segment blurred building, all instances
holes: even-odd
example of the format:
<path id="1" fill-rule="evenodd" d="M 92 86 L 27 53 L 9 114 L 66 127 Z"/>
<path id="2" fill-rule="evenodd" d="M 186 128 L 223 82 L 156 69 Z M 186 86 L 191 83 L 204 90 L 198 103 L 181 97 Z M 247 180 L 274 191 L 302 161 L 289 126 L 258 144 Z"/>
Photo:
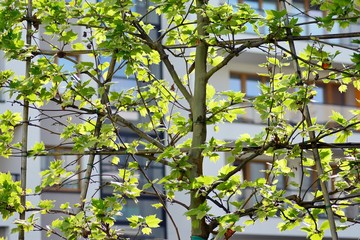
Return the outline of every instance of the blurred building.
<path id="1" fill-rule="evenodd" d="M 68 170 L 76 172 L 80 168 L 85 168 L 87 160 L 79 156 L 64 155 L 71 147 L 58 146 L 60 142 L 56 133 L 60 132 L 66 124 L 66 114 L 72 115 L 76 119 L 72 112 L 63 112 L 60 106 L 52 103 L 42 108 L 50 117 L 32 123 L 38 127 L 31 126 L 29 130 L 30 148 L 35 142 L 44 141 L 55 155 L 51 157 L 40 157 L 36 160 L 28 159 L 28 187 L 33 189 L 40 184 L 40 172 L 48 168 L 53 158 L 60 158 L 64 160 Z M 262 51 L 255 49 L 249 49 L 231 62 L 212 77 L 210 82 L 218 91 L 231 90 L 245 92 L 247 97 L 255 97 L 260 93 L 259 82 L 266 82 L 267 78 L 257 75 L 267 70 L 258 66 L 266 61 L 266 55 Z M 339 93 L 337 84 L 321 84 L 317 85 L 317 94 L 311 106 L 311 111 L 320 123 L 327 122 L 332 111 L 340 112 L 346 117 L 351 117 L 349 110 L 358 107 L 358 102 L 354 99 L 360 96 L 359 92 L 349 85 L 348 91 L 344 94 Z M 175 230 L 164 211 L 151 208 L 151 204 L 158 202 L 156 196 L 143 196 L 139 204 L 131 203 L 124 209 L 122 216 L 117 217 L 117 225 L 124 228 L 127 222 L 126 217 L 136 214 L 156 214 L 164 220 L 159 228 L 154 231 L 154 235 L 145 239 L 176 239 Z M 239 116 L 235 122 L 222 124 L 216 133 L 210 126 L 207 135 L 230 141 L 234 141 L 242 134 L 247 133 L 253 136 L 261 131 L 265 126 L 255 111 L 248 107 L 245 114 Z M 232 239 L 251 240 L 263 239 L 274 240 L 290 239 L 295 240 L 305 239 L 306 235 L 298 229 L 281 233 L 276 227 L 281 218 L 272 218 L 265 222 L 258 223 L 245 229 L 245 232 L 234 235 Z M 79 199 L 83 173 L 70 176 L 61 187 L 57 186 L 46 190 L 42 193 L 28 198 L 35 203 L 41 199 L 55 199 L 58 205 L 63 202 L 76 203 Z M 111 189 L 103 186 L 112 179 L 113 174 L 119 170 L 109 160 L 103 156 L 97 159 L 94 173 L 93 184 L 90 190 L 94 197 L 104 197 L 111 195 Z M 265 173 L 261 171 L 268 168 L 269 159 L 260 157 L 248 164 L 240 174 L 243 179 L 252 180 L 263 177 Z M 176 219 L 181 235 L 181 239 L 190 239 L 190 225 L 184 214 L 184 208 L 175 204 L 168 204 L 169 210 Z M 323 12 L 315 8 L 310 7 L 310 0 L 292 0 L 292 7 L 289 12 L 297 15 L 300 9 L 309 15 L 300 18 L 298 22 L 305 22 L 316 16 L 323 16 Z M 9 159 L 0 158 L 0 172 L 10 172 L 15 181 L 20 179 L 20 157 L 13 157 Z M 134 77 L 126 77 L 124 71 L 117 71 L 113 78 L 116 84 L 111 87 L 118 91 L 137 86 Z M 265 9 L 278 9 L 278 0 L 243 0 L 263 15 Z M 8 92 L 0 91 L 0 114 L 7 109 L 18 112 L 23 112 L 20 104 L 12 104 Z M 17 215 L 5 221 L 0 221 L 0 236 L 6 237 L 10 240 L 17 239 L 16 234 L 9 235 Z M 0 70 L 11 69 L 18 74 L 24 74 L 24 68 L 22 63 L 16 61 L 6 62 L 1 57 L 0 62 Z M 227 153 L 223 153 L 220 160 L 206 167 L 205 175 L 217 174 L 222 165 L 226 164 Z M 155 14 L 149 14 L 146 20 L 155 26 L 152 37 L 156 38 L 159 30 L 166 21 Z M 339 232 L 340 239 L 360 239 L 359 230 L 355 227 Z M 151 176 L 159 178 L 167 174 L 167 170 L 163 166 L 154 164 L 150 170 Z M 318 28 L 316 24 L 309 24 L 304 29 L 304 35 L 325 34 L 325 30 Z M 351 50 L 341 49 L 340 62 L 333 63 L 334 65 L 351 64 L 350 60 Z M 151 66 L 153 73 L 160 78 L 172 79 L 163 66 Z M 345 30 L 336 25 L 331 33 L 354 32 L 360 32 L 360 25 L 352 25 Z M 131 112 L 123 112 L 123 117 L 135 123 L 143 121 L 139 114 Z M 63 65 L 63 70 L 73 72 L 74 62 L 58 58 L 58 64 Z M 45 231 L 34 231 L 28 234 L 27 239 L 47 239 Z M 145 1 L 137 0 L 135 10 L 143 15 L 149 6 Z M 40 215 L 42 225 L 50 224 L 57 215 Z M 129 131 L 124 130 L 122 140 L 130 142 L 137 137 Z M 348 38 L 329 40 L 334 44 L 352 44 Z M 179 76 L 187 74 L 181 62 L 174 64 L 180 72 Z M 175 198 L 180 201 L 189 202 L 187 194 L 179 193 Z M 360 134 L 355 131 L 348 141 L 360 142 Z M 298 122 L 301 116 L 295 113 L 289 113 L 289 119 L 294 122 Z M 247 38 L 254 37 L 253 30 L 249 25 L 248 30 L 242 37 Z M 279 187 L 290 190 L 285 179 L 279 179 Z M 299 50 L 305 48 L 307 42 L 299 42 L 296 46 Z M 21 140 L 21 128 L 16 130 L 16 142 Z M 30 111 L 31 119 L 39 119 L 36 111 Z M 359 212 L 358 208 L 354 208 L 350 214 L 357 216 Z M 336 47 L 325 46 L 326 50 L 336 52 Z M 75 28 L 76 33 L 82 36 L 83 28 Z M 136 231 L 126 228 L 126 233 L 135 235 Z M 147 180 L 139 175 L 139 181 L 142 185 Z M 225 0 L 212 0 L 217 4 L 223 4 Z M 218 215 L 223 214 L 220 209 L 211 213 Z M 309 182 L 304 185 L 304 191 L 313 183 Z M 237 0 L 228 0 L 228 4 L 236 4 Z M 284 70 L 288 72 L 293 71 L 291 66 Z M 129 156 L 123 155 L 119 158 L 124 160 Z M 42 48 L 50 50 L 46 43 Z M 74 56 L 74 60 L 82 60 L 78 56 Z M 266 29 L 262 27 L 261 32 L 266 33 Z M 56 124 L 51 117 L 57 118 Z M 51 129 L 51 131 L 45 131 L 41 129 Z M 58 239 L 52 235 L 51 239 Z M 330 239 L 329 233 L 325 236 Z"/>

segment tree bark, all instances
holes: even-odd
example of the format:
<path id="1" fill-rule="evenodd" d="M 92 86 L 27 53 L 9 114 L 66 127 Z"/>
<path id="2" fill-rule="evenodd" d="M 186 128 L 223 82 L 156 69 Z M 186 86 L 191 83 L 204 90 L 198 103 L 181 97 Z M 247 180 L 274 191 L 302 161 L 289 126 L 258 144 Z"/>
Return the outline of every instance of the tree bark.
<path id="1" fill-rule="evenodd" d="M 26 202 L 27 172 L 27 168 L 28 146 L 28 139 L 29 117 L 29 101 L 25 98 L 23 108 L 23 114 L 22 137 L 22 144 L 21 148 L 22 152 L 21 161 L 21 186 L 22 190 L 21 201 L 22 206 L 26 207 Z M 27 46 L 31 46 L 32 28 L 32 21 L 29 19 L 32 19 L 32 0 L 28 0 L 27 11 L 27 19 L 28 17 L 26 28 L 26 42 Z M 25 74 L 25 78 L 28 79 L 30 78 L 31 56 L 26 58 Z M 19 240 L 25 240 L 25 232 L 23 227 L 21 227 L 18 237 Z M 20 220 L 25 221 L 26 217 L 26 212 L 25 210 L 19 216 Z"/>
<path id="2" fill-rule="evenodd" d="M 203 175 L 203 166 L 202 145 L 205 143 L 207 134 L 206 123 L 206 93 L 207 77 L 206 79 L 207 71 L 207 58 L 208 46 L 204 39 L 206 36 L 205 28 L 208 23 L 206 17 L 199 11 L 197 14 L 197 18 L 198 46 L 196 47 L 195 66 L 195 84 L 194 95 L 192 105 L 192 120 L 193 128 L 192 145 L 189 154 L 189 161 L 192 165 L 190 172 L 190 180 L 193 181 L 198 177 Z M 191 233 L 192 237 L 200 237 L 204 239 L 208 239 L 209 233 L 205 218 L 199 219 L 195 216 L 191 216 Z M 195 209 L 197 208 L 206 201 L 206 196 L 200 194 L 198 189 L 192 189 L 190 195 L 191 199 L 190 204 L 190 209 Z M 196 5 L 200 8 L 204 9 L 206 5 L 205 1 L 197 0 Z"/>

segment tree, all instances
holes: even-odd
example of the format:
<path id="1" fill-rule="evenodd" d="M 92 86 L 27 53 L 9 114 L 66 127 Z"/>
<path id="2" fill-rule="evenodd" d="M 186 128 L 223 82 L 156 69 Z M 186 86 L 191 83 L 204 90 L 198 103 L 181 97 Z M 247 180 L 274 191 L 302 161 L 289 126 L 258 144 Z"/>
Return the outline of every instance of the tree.
<path id="1" fill-rule="evenodd" d="M 22 155 L 21 181 L 13 181 L 8 173 L 0 174 L 1 194 L 0 210 L 4 220 L 16 213 L 20 214 L 15 231 L 19 231 L 19 239 L 25 239 L 24 232 L 38 229 L 65 239 L 119 239 L 122 235 L 114 226 L 116 216 L 130 201 L 137 201 L 142 194 L 156 195 L 159 203 L 154 206 L 164 209 L 176 229 L 179 224 L 167 209 L 166 201 L 184 206 L 191 225 L 191 239 L 209 239 L 211 234 L 228 239 L 237 231 L 243 231 L 246 226 L 276 216 L 283 220 L 278 226 L 281 231 L 290 230 L 304 222 L 308 225 L 302 228 L 311 239 L 322 239 L 325 229 L 331 229 L 332 239 L 338 239 L 337 232 L 360 221 L 345 215 L 344 208 L 359 205 L 359 145 L 346 139 L 359 129 L 359 110 L 354 109 L 350 120 L 334 110 L 326 123 L 316 121 L 316 116 L 311 115 L 309 105 L 317 93 L 316 85 L 336 83 L 340 92 L 346 92 L 348 88 L 360 89 L 358 40 L 352 40 L 352 46 L 330 43 L 327 39 L 352 38 L 360 36 L 360 32 L 321 35 L 301 34 L 303 28 L 312 24 L 330 31 L 338 23 L 343 29 L 358 21 L 360 4 L 343 0 L 330 1 L 312 0 L 312 4 L 327 12 L 326 16 L 313 18 L 287 0 L 278 2 L 279 10 L 266 10 L 265 16 L 261 16 L 246 3 L 214 5 L 204 0 L 188 1 L 168 0 L 146 1 L 146 11 L 137 12 L 131 0 L 106 0 L 96 3 L 89 1 L 5 0 L 0 3 L 0 15 L 3 20 L 0 25 L 0 46 L 9 61 L 21 61 L 25 63 L 25 75 L 19 75 L 9 70 L 1 71 L 1 87 L 12 96 L 10 102 L 23 108 L 22 114 L 7 109 L 0 116 L 0 154 L 7 159 Z M 248 49 L 264 52 L 267 57 L 262 74 L 268 81 L 260 84 L 261 94 L 251 99 L 239 91 L 219 91 L 209 83 L 213 76 Z M 231 123 L 252 109 L 260 115 L 265 128 L 255 136 L 245 134 L 230 142 L 210 136 L 206 131 L 211 127 L 220 131 L 224 123 Z M 65 185 L 74 174 L 82 177 L 82 186 L 78 204 L 61 203 L 58 208 L 52 200 L 44 199 L 35 204 L 25 200 L 29 194 L 42 195 L 48 188 Z M 56 135 L 57 147 L 70 146 L 71 150 L 61 154 L 73 156 L 73 165 L 81 155 L 85 163 L 74 171 L 68 171 L 63 159 L 59 159 L 45 139 L 34 144 L 29 142 L 28 132 L 30 128 Z M 30 157 L 40 162 L 42 156 L 55 157 L 47 169 L 41 172 L 42 183 L 34 189 L 28 189 L 26 183 L 27 161 Z M 246 165 L 261 155 L 272 158 L 271 168 L 264 169 L 266 176 L 253 181 L 241 179 L 239 175 Z M 155 215 L 128 217 L 129 225 L 145 234 L 151 234 L 152 229 L 158 227 L 161 220 Z M 108 159 L 120 169 L 104 186 L 96 182 L 96 165 Z M 205 175 L 203 165 L 212 165 L 224 151 L 229 157 L 217 175 Z M 116 75 L 121 72 L 136 79 L 136 86 L 120 91 L 116 88 Z M 149 178 L 148 169 L 155 164 L 165 165 L 169 173 L 161 179 Z M 103 198 L 91 197 L 88 189 L 94 183 L 99 189 L 111 186 L 113 195 Z M 47 228 L 39 223 L 37 217 L 52 213 L 61 215 Z M 305 179 L 309 180 L 315 174 L 314 184 L 320 184 L 308 201 L 305 196 L 312 188 L 303 191 Z M 137 124 L 122 116 L 122 112 L 139 112 L 143 119 Z M 338 65 L 340 51 L 350 52 L 352 64 Z M 174 197 L 177 192 L 190 192 L 190 203 L 180 202 Z M 281 177 L 286 178 L 294 193 L 276 187 Z M 160 64 L 171 79 L 160 79 L 155 70 Z M 124 131 L 132 132 L 137 138 L 130 143 L 123 140 Z M 252 38 L 242 38 L 248 28 L 252 28 L 257 35 Z M 14 140 L 15 130 L 22 128 L 22 141 Z M 160 31 L 152 18 L 160 18 L 165 20 Z M 299 121 L 292 124 L 289 114 L 299 114 Z M 305 49 L 297 49 L 296 42 L 307 41 Z M 149 181 L 143 185 L 139 185 L 138 173 Z M 211 207 L 225 211 L 222 215 L 213 215 Z M 337 178 L 332 190 L 327 189 L 335 173 Z M 50 127 L 44 127 L 43 122 L 51 126 L 60 125 L 60 133 Z M 328 220 L 319 225 L 320 214 L 326 214 Z M 73 63 L 74 67 L 71 71 L 63 65 L 65 61 Z M 248 190 L 252 191 L 245 199 L 238 197 Z M 312 21 L 300 22 L 300 16 L 307 16 Z M 340 50 L 335 52 L 326 50 L 328 45 Z M 290 16 L 288 9 L 295 9 L 297 14 Z M 148 159 L 145 167 L 141 162 L 142 158 Z M 125 161 L 119 155 L 127 155 Z M 339 149 L 343 154 L 333 153 Z"/>

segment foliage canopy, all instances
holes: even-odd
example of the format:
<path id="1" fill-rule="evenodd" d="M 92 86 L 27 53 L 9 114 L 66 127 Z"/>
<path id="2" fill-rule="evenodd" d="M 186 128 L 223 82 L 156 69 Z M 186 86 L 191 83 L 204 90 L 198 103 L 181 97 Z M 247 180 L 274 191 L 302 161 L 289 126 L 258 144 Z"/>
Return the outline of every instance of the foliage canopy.
<path id="1" fill-rule="evenodd" d="M 278 10 L 266 9 L 262 15 L 245 3 L 231 5 L 225 2 L 220 4 L 205 0 L 188 1 L 170 0 L 137 1 L 127 0 L 105 0 L 98 2 L 75 0 L 2 0 L 0 4 L 0 47 L 7 61 L 18 66 L 23 62 L 25 74 L 7 69 L 0 72 L 0 87 L 11 97 L 8 103 L 23 107 L 22 113 L 8 109 L 0 114 L 0 157 L 13 159 L 21 155 L 23 165 L 29 157 L 39 161 L 45 156 L 55 158 L 41 174 L 41 184 L 34 189 L 26 189 L 26 168 L 22 168 L 22 178 L 20 182 L 13 181 L 8 173 L 0 173 L 0 211 L 4 219 L 20 212 L 20 217 L 16 222 L 20 240 L 24 238 L 23 232 L 38 229 L 65 239 L 121 239 L 124 233 L 115 227 L 116 218 L 130 202 L 142 201 L 140 196 L 150 194 L 157 197 L 158 204 L 152 206 L 164 210 L 175 228 L 179 239 L 178 223 L 168 210 L 166 203 L 180 204 L 191 221 L 191 239 L 209 239 L 210 235 L 227 239 L 236 232 L 246 231 L 246 226 L 275 216 L 282 220 L 278 227 L 280 231 L 290 230 L 300 225 L 310 239 L 323 239 L 325 229 L 331 229 L 332 239 L 337 239 L 337 231 L 359 223 L 359 219 L 345 214 L 347 208 L 359 206 L 359 169 L 360 155 L 357 143 L 348 143 L 348 138 L 360 129 L 359 110 L 353 109 L 350 118 L 336 111 L 325 121 L 319 122 L 309 109 L 316 94 L 318 84 L 335 84 L 340 92 L 352 91 L 349 95 L 355 99 L 354 91 L 360 91 L 360 65 L 359 40 L 353 40 L 350 45 L 335 44 L 326 40 L 359 38 L 360 32 L 331 34 L 332 29 L 338 26 L 345 29 L 359 21 L 359 1 L 339 0 L 330 1 L 312 0 L 311 4 L 327 14 L 320 17 L 310 17 L 309 9 L 302 11 L 290 1 L 277 2 Z M 268 80 L 259 84 L 260 90 L 259 96 L 249 97 L 243 92 L 227 90 L 219 91 L 216 77 L 230 61 L 235 61 L 248 50 L 267 56 L 260 75 Z M 75 174 L 82 178 L 80 198 L 77 204 L 57 203 L 46 198 L 37 203 L 25 202 L 29 194 L 43 194 L 47 189 L 66 185 Z M 209 128 L 220 132 L 228 123 L 241 128 L 239 120 L 250 111 L 257 112 L 264 127 L 256 135 L 242 134 L 236 140 L 228 141 L 211 136 Z M 157 215 L 134 215 L 127 218 L 130 228 L 139 229 L 139 234 L 149 235 L 162 221 Z M 243 178 L 241 173 L 247 165 L 261 156 L 270 159 L 271 167 L 264 169 L 264 177 L 252 180 Z M 96 166 L 109 160 L 118 169 L 103 186 L 96 182 Z M 55 136 L 57 144 L 49 144 L 47 138 L 35 143 L 28 142 L 27 129 L 34 129 Z M 92 183 L 100 188 L 110 188 L 113 194 L 102 198 L 92 197 L 88 190 Z M 160 179 L 150 177 L 148 171 L 153 166 L 166 166 L 168 174 Z M 39 223 L 38 216 L 51 213 L 62 214 L 46 228 Z M 226 159 L 216 175 L 207 175 L 204 167 L 214 164 L 226 155 Z M 73 163 L 66 165 L 65 159 L 57 159 L 53 150 L 65 146 L 70 149 L 61 155 L 73 156 Z M 311 25 L 328 30 L 329 34 L 315 35 L 303 30 Z M 181 192 L 190 193 L 190 202 L 179 202 L 176 197 Z M 130 121 L 123 113 L 135 113 L 141 116 L 138 122 Z M 79 161 L 80 157 L 84 160 L 74 171 L 67 168 Z M 16 129 L 22 129 L 22 141 L 15 139 Z M 124 137 L 126 133 L 136 135 L 135 139 L 129 142 Z M 348 54 L 349 62 L 340 66 L 344 54 Z M 286 179 L 286 189 L 280 189 L 280 179 Z M 297 49 L 297 42 L 306 43 L 305 48 Z M 305 181 L 312 181 L 317 187 L 305 186 Z M 245 38 L 250 28 L 256 35 Z M 319 222 L 319 218 L 325 214 L 328 220 Z M 140 184 L 139 175 L 147 182 Z"/>

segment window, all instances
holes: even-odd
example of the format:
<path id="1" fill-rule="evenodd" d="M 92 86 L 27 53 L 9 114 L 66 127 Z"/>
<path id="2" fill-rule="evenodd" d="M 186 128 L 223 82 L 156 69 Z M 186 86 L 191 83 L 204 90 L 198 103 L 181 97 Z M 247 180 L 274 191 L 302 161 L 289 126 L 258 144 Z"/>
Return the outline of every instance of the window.
<path id="1" fill-rule="evenodd" d="M 9 227 L 7 227 L 1 226 L 0 229 L 0 237 L 4 237 L 2 238 L 7 239 L 9 236 Z"/>
<path id="2" fill-rule="evenodd" d="M 163 220 L 160 224 L 159 228 L 153 230 L 152 236 L 159 238 L 166 238 L 166 218 L 165 213 L 162 208 L 156 209 L 150 205 L 160 202 L 155 194 L 144 194 L 138 197 L 139 203 L 136 203 L 132 200 L 128 200 L 126 204 L 121 212 L 122 216 L 116 216 L 116 224 L 120 225 L 124 225 L 128 224 L 127 218 L 133 215 L 140 215 L 144 216 L 156 214 L 157 217 Z M 108 183 L 111 181 L 119 181 L 117 176 L 120 168 L 126 168 L 128 163 L 135 160 L 129 155 L 119 155 L 120 162 L 115 166 L 111 161 L 112 157 L 102 157 L 100 165 L 101 196 L 103 197 L 111 196 L 113 189 Z M 162 178 L 165 174 L 164 165 L 154 162 L 148 165 L 148 159 L 140 157 L 136 157 L 136 160 L 142 169 L 146 169 L 147 176 L 151 179 Z M 139 138 L 135 135 L 127 133 L 121 133 L 121 140 L 125 143 L 129 143 Z M 149 183 L 140 171 L 135 174 L 137 174 L 139 181 L 139 188 L 141 189 L 144 184 Z M 145 191 L 152 193 L 153 190 L 150 188 Z M 158 185 L 157 189 L 161 191 L 162 186 Z"/>
<path id="3" fill-rule="evenodd" d="M 13 181 L 20 181 L 20 174 L 18 173 L 11 173 L 11 174 Z"/>
<path id="4" fill-rule="evenodd" d="M 62 66 L 62 72 L 69 74 L 76 72 L 75 63 L 72 61 L 66 58 L 57 58 L 56 61 L 59 66 Z M 75 61 L 76 62 L 78 62 L 78 58 L 79 57 L 75 56 L 68 55 L 67 57 Z"/>
<path id="5" fill-rule="evenodd" d="M 62 67 L 61 69 L 61 73 L 64 73 L 66 77 L 66 78 L 63 79 L 67 81 L 63 81 L 59 84 L 58 89 L 60 94 L 63 94 L 66 88 L 67 82 L 70 81 L 80 81 L 78 74 L 76 70 L 75 66 L 78 61 L 79 63 L 79 58 L 80 57 L 76 56 L 67 55 L 68 58 L 70 58 L 76 62 L 75 64 L 73 61 L 72 61 L 66 58 L 56 58 L 55 60 L 56 64 Z"/>
<path id="6" fill-rule="evenodd" d="M 113 84 L 111 86 L 109 90 L 117 92 L 125 91 L 131 88 L 137 87 L 136 75 L 126 76 L 125 72 L 126 66 L 126 61 L 118 61 L 115 67 L 115 72 L 112 79 Z M 140 14 L 146 17 L 142 20 L 146 23 L 150 23 L 155 27 L 150 32 L 150 36 L 154 41 L 159 37 L 161 27 L 160 24 L 160 18 L 155 11 L 151 11 L 151 12 L 147 14 L 148 10 L 150 6 L 154 5 L 154 3 L 147 1 L 133 0 L 134 6 L 132 7 L 132 11 L 135 11 Z M 152 74 L 158 78 L 161 78 L 161 64 L 155 65 L 147 66 Z M 100 63 L 109 62 L 111 57 L 106 57 L 102 56 L 100 59 Z M 103 69 L 104 72 L 107 69 Z"/>
<path id="7" fill-rule="evenodd" d="M 314 103 L 324 104 L 339 105 L 346 105 L 353 106 L 358 104 L 354 97 L 360 99 L 360 92 L 356 90 L 350 86 L 346 93 L 340 93 L 339 88 L 340 84 L 331 82 L 327 83 L 326 84 L 320 81 L 316 81 L 314 90 L 318 92 L 312 99 Z M 235 91 L 240 91 L 246 94 L 247 97 L 255 97 L 261 95 L 260 83 L 267 83 L 267 78 L 253 74 L 241 73 L 235 73 L 230 73 L 229 85 L 229 89 Z M 313 85 L 313 82 L 308 83 Z"/>
<path id="8" fill-rule="evenodd" d="M 0 90 L 0 103 L 3 102 L 5 102 L 5 98 L 4 94 L 5 94 L 3 89 L 1 87 Z"/>
<path id="9" fill-rule="evenodd" d="M 278 1 L 279 0 L 237 0 L 239 1 L 232 0 L 230 4 L 236 4 L 236 2 L 242 3 L 246 3 L 260 15 L 264 16 L 266 15 L 265 10 L 276 10 L 279 8 Z M 249 33 L 254 33 L 254 30 L 250 23 L 246 24 L 247 29 L 246 32 Z M 267 34 L 268 32 L 268 30 L 263 27 L 260 27 L 259 29 L 260 33 Z"/>
<path id="10" fill-rule="evenodd" d="M 69 191 L 80 192 L 81 188 L 80 182 L 81 178 L 79 171 L 80 166 L 81 162 L 81 157 L 78 155 L 62 155 L 62 153 L 71 151 L 71 148 L 56 147 L 56 148 L 47 147 L 49 153 L 53 153 L 52 156 L 44 156 L 40 157 L 41 161 L 41 170 L 43 171 L 49 169 L 51 162 L 56 160 L 60 160 L 64 161 L 62 166 L 67 172 L 71 172 L 71 175 L 63 178 L 62 184 L 55 186 L 50 187 L 45 190 L 52 191 Z"/>
<path id="11" fill-rule="evenodd" d="M 291 17 L 298 18 L 298 24 L 309 22 L 314 22 L 310 24 L 302 24 L 301 26 L 303 30 L 302 35 L 321 35 L 327 32 L 325 29 L 321 28 L 313 21 L 319 17 L 326 17 L 326 12 L 321 11 L 319 5 L 311 5 L 311 0 L 291 0 L 286 2 L 290 5 L 287 9 Z M 246 3 L 252 7 L 259 15 L 265 16 L 265 10 L 279 10 L 280 6 L 277 0 L 227 0 L 228 4 L 235 5 L 239 3 Z M 360 28 L 359 23 L 351 23 L 346 29 L 340 28 L 339 22 L 335 22 L 330 33 L 341 33 L 358 32 Z M 336 38 L 327 40 L 328 42 L 340 44 L 346 44 L 351 45 L 352 38 Z M 252 26 L 249 24 L 247 24 L 247 33 L 254 33 Z M 268 33 L 267 29 L 260 28 L 260 33 L 266 34 Z"/>
<path id="12" fill-rule="evenodd" d="M 128 89 L 136 87 L 136 79 L 134 75 L 128 76 L 125 75 L 126 63 L 123 61 L 116 63 L 113 76 L 112 77 L 112 81 L 113 83 L 110 88 L 111 91 L 119 92 L 128 90 Z M 105 62 L 109 62 L 111 61 L 111 57 L 106 57 L 102 56 L 98 59 L 100 60 L 100 64 L 102 64 Z M 108 69 L 103 69 L 101 70 L 105 71 Z"/>
<path id="13" fill-rule="evenodd" d="M 317 17 L 323 17 L 324 13 L 319 9 L 319 6 L 311 6 L 310 0 L 292 0 L 291 6 L 289 9 L 290 14 L 294 17 L 299 19 L 297 23 L 303 23 L 313 21 Z M 302 34 L 307 35 L 311 34 L 312 35 L 319 35 L 323 34 L 323 29 L 318 27 L 319 26 L 315 23 L 311 24 L 307 24 L 302 26 L 303 30 Z"/>
<path id="14" fill-rule="evenodd" d="M 284 176 L 274 176 L 266 172 L 267 170 L 271 170 L 272 166 L 272 163 L 268 161 L 258 160 L 253 160 L 246 164 L 243 170 L 243 174 L 244 180 L 251 181 L 255 181 L 261 178 L 265 179 L 270 183 L 274 182 L 274 180 L 277 180 L 276 189 L 287 189 L 287 178 Z M 251 206 L 262 200 L 262 198 L 259 193 L 255 189 L 251 188 L 246 188 L 244 194 L 240 197 L 247 202 L 247 206 Z"/>
<path id="15" fill-rule="evenodd" d="M 277 10 L 279 6 L 278 5 L 278 0 L 239 0 L 240 3 L 245 3 L 255 10 L 257 10 L 259 14 L 263 15 L 265 14 L 265 10 Z"/>
<path id="16" fill-rule="evenodd" d="M 261 94 L 259 83 L 263 83 L 266 82 L 266 77 L 261 77 L 257 75 L 252 74 L 238 73 L 231 73 L 230 76 L 230 84 L 229 88 L 234 91 L 240 91 L 247 94 L 245 95 L 248 97 L 255 97 Z"/>
<path id="17" fill-rule="evenodd" d="M 270 175 L 265 171 L 267 170 L 271 170 L 273 164 L 267 161 L 263 161 L 257 160 L 259 161 L 252 161 L 246 164 L 244 170 L 244 179 L 248 180 L 249 181 L 255 181 L 260 178 L 263 178 L 268 179 L 269 182 L 273 182 L 276 178 L 277 182 L 277 189 L 286 189 L 287 187 L 287 179 L 283 176 L 276 176 Z"/>
<path id="18" fill-rule="evenodd" d="M 317 103 L 321 103 L 321 104 L 325 103 L 325 97 L 324 90 L 325 92 L 324 86 L 319 86 L 315 87 L 315 89 L 317 93 L 313 98 L 313 102 Z"/>
<path id="19" fill-rule="evenodd" d="M 313 89 L 317 91 L 317 94 L 313 99 L 315 103 L 329 104 L 334 105 L 353 105 L 356 103 L 350 102 L 350 100 L 347 101 L 346 97 L 346 93 L 341 93 L 338 89 L 340 85 L 335 83 L 329 83 L 325 84 L 321 82 L 316 82 L 316 87 Z M 347 91 L 351 92 L 351 88 Z"/>

